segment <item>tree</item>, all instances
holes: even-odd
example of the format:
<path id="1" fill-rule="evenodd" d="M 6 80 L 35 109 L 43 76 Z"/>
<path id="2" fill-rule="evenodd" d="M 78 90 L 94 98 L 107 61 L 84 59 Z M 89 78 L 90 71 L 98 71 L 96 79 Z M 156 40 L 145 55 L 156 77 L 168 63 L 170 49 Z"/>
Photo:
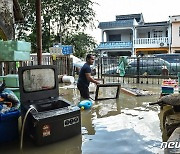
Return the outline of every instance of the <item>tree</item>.
<path id="1" fill-rule="evenodd" d="M 93 29 L 95 27 L 93 23 L 94 23 L 95 12 L 92 8 L 95 3 L 90 0 L 42 0 L 42 35 L 43 50 L 48 49 L 50 45 L 51 47 L 54 41 L 55 42 L 63 42 L 63 39 L 68 37 L 68 35 L 70 35 L 76 31 L 84 30 L 85 29 L 89 26 Z M 19 0 L 19 2 L 22 8 L 22 12 L 25 18 L 25 22 L 21 25 L 17 26 L 16 31 L 17 29 L 17 33 L 16 35 L 18 39 L 24 39 L 32 42 L 33 49 L 37 48 L 36 47 L 36 34 L 36 25 L 35 21 L 36 17 L 35 12 L 35 0 Z"/>
<path id="2" fill-rule="evenodd" d="M 65 44 L 70 44 L 74 46 L 74 51 L 75 51 L 74 55 L 78 57 L 84 57 L 87 52 L 92 52 L 96 45 L 94 38 L 91 36 L 82 32 L 80 32 L 76 34 L 73 34 L 69 36 L 65 39 Z"/>

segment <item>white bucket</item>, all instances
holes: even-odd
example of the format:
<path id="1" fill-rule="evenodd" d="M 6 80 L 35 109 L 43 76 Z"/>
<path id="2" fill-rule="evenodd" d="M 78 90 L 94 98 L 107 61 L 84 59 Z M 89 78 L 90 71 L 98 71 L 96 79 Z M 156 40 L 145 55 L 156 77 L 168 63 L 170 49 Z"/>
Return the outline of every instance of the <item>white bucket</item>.
<path id="1" fill-rule="evenodd" d="M 72 76 L 68 76 L 64 75 L 62 78 L 62 82 L 67 83 L 74 83 L 74 77 Z"/>

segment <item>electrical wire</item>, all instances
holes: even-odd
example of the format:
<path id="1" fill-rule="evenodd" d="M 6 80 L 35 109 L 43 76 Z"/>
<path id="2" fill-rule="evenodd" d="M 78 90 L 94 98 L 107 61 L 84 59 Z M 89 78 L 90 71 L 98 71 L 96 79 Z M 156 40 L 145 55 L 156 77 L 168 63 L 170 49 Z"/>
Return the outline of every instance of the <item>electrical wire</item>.
<path id="1" fill-rule="evenodd" d="M 24 129 L 25 123 L 28 115 L 31 110 L 34 110 L 38 112 L 36 108 L 34 106 L 30 105 L 30 107 L 26 113 L 23 120 L 21 131 L 20 144 L 20 150 L 22 150 L 23 146 L 23 141 Z"/>

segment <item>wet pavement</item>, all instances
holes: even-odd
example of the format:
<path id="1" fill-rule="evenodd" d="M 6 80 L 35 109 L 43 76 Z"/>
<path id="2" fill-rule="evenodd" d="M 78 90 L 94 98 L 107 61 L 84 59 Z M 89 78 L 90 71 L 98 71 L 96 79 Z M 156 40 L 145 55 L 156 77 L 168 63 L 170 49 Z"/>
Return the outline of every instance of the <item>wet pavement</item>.
<path id="1" fill-rule="evenodd" d="M 38 147 L 34 145 L 31 141 L 25 139 L 23 146 L 23 151 L 19 152 L 19 143 L 7 144 L 0 146 L 0 153 L 5 154 L 14 154 L 18 153 L 29 154 L 79 154 L 101 154 L 99 153 L 108 154 L 134 154 L 159 153 L 163 153 L 163 149 L 159 149 L 162 141 L 162 134 L 160 126 L 160 121 L 159 116 L 160 110 L 159 106 L 149 106 L 149 102 L 155 102 L 159 98 L 160 94 L 160 85 L 153 85 L 143 84 L 137 85 L 130 84 L 132 85 L 121 85 L 127 87 L 129 86 L 148 90 L 152 91 L 156 94 L 148 96 L 141 96 L 137 97 L 122 93 L 120 93 L 120 97 L 117 99 L 104 100 L 98 101 L 94 101 L 91 110 L 81 110 L 82 124 L 82 134 L 66 140 L 43 146 Z M 64 98 L 70 101 L 74 104 L 77 104 L 80 100 L 79 91 L 73 87 L 75 86 L 64 85 L 60 85 L 60 95 Z"/>

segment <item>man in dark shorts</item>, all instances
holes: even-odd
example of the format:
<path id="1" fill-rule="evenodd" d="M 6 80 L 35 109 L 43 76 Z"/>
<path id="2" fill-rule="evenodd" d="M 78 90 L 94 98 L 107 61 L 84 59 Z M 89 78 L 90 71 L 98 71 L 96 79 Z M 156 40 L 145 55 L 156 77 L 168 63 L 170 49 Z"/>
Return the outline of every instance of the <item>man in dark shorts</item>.
<path id="1" fill-rule="evenodd" d="M 92 54 L 88 54 L 86 57 L 86 62 L 83 66 L 80 71 L 78 80 L 77 85 L 78 88 L 80 92 L 81 97 L 85 99 L 89 99 L 89 86 L 90 82 L 92 82 L 96 84 L 99 84 L 99 82 L 92 78 L 91 74 L 91 70 L 90 65 L 92 65 L 94 62 L 94 56 Z"/>

